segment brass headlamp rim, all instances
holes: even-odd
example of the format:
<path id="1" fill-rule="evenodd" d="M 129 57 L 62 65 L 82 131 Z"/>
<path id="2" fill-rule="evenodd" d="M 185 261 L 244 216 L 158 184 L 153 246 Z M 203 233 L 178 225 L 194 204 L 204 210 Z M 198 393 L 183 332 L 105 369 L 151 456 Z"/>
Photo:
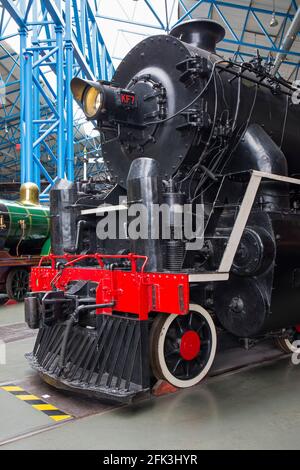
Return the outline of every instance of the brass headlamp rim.
<path id="1" fill-rule="evenodd" d="M 84 107 L 84 100 L 88 90 L 92 88 L 99 90 L 102 94 L 103 100 L 105 95 L 103 87 L 101 81 L 94 81 L 84 80 L 80 78 L 76 77 L 71 80 L 71 89 L 75 100 L 82 110 L 88 119 L 95 119 L 100 110 L 100 109 L 93 115 L 86 114 Z"/>

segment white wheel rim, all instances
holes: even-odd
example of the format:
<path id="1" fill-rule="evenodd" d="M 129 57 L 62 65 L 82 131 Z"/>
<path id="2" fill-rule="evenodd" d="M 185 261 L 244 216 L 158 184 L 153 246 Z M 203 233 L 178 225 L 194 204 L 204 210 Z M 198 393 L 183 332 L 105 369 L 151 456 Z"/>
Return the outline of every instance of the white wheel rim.
<path id="1" fill-rule="evenodd" d="M 175 319 L 179 315 L 169 315 L 166 320 L 161 330 L 160 335 L 158 341 L 158 358 L 161 370 L 166 380 L 173 385 L 179 388 L 187 388 L 195 385 L 201 381 L 207 374 L 211 367 L 215 356 L 217 344 L 217 336 L 215 326 L 213 321 L 209 313 L 202 307 L 196 304 L 190 304 L 189 310 L 200 313 L 205 319 L 210 329 L 211 335 L 211 349 L 209 358 L 204 368 L 197 376 L 191 379 L 187 380 L 182 380 L 175 377 L 169 370 L 165 360 L 164 348 L 165 338 L 170 325 Z"/>
<path id="2" fill-rule="evenodd" d="M 290 352 L 298 352 L 299 354 L 300 350 L 298 345 L 298 347 L 293 345 L 293 343 L 288 339 L 283 339 L 285 345 L 286 345 Z"/>
<path id="3" fill-rule="evenodd" d="M 299 340 L 293 340 L 293 342 L 290 341 L 290 339 L 282 337 L 279 341 L 280 341 L 282 346 L 285 345 L 286 348 L 292 353 L 296 352 L 298 353 L 300 352 L 299 343 L 300 342 L 296 343 L 299 345 L 293 346 L 294 341 L 298 342 L 297 341 Z M 288 330 L 284 330 L 282 331 L 286 331 Z"/>

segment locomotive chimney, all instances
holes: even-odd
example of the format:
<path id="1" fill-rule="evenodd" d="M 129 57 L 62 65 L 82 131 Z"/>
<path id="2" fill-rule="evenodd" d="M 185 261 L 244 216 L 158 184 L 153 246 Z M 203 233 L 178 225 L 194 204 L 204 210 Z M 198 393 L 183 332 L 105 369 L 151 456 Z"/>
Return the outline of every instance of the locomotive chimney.
<path id="1" fill-rule="evenodd" d="M 216 44 L 224 38 L 225 34 L 225 29 L 217 22 L 213 20 L 205 19 L 194 19 L 181 23 L 176 26 L 170 31 L 170 35 L 171 35 L 186 43 L 190 44 L 201 49 L 207 50 L 209 52 L 216 53 Z"/>

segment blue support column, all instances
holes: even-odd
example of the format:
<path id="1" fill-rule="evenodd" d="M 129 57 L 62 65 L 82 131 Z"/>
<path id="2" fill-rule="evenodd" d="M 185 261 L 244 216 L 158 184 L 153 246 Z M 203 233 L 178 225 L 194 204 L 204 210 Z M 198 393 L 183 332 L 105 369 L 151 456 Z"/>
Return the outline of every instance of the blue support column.
<path id="1" fill-rule="evenodd" d="M 25 174 L 26 148 L 25 150 L 25 114 L 24 116 L 25 110 L 25 87 L 20 85 L 20 106 L 21 110 L 20 123 L 20 140 L 21 150 L 20 155 L 21 153 L 20 168 L 20 175 L 21 183 L 24 183 L 26 181 Z M 21 85 L 25 83 L 25 63 L 24 54 L 26 47 L 27 33 L 27 29 L 23 26 L 20 30 L 20 81 Z"/>
<path id="2" fill-rule="evenodd" d="M 37 87 L 33 87 L 33 118 L 34 122 L 38 122 L 41 118 L 40 113 L 40 95 Z M 35 26 L 33 32 L 32 44 L 36 47 L 33 53 L 33 62 L 35 63 L 39 60 L 38 41 L 38 33 L 37 26 Z M 34 162 L 34 181 L 40 188 L 40 168 L 38 164 Z M 37 140 L 39 136 L 39 128 L 38 124 L 33 124 L 33 141 Z M 40 145 L 34 150 L 35 160 L 40 162 L 40 158 L 41 152 Z M 39 68 L 35 67 L 33 71 L 34 76 L 36 81 L 39 81 Z M 33 21 L 38 23 L 38 14 L 36 8 L 33 11 Z"/>
<path id="3" fill-rule="evenodd" d="M 24 123 L 25 153 L 25 169 L 24 182 L 30 182 L 34 181 L 33 160 L 33 134 L 32 129 L 33 125 L 32 120 L 33 93 L 32 70 L 32 60 L 33 54 L 29 51 L 24 52 L 25 75 L 24 73 L 25 81 L 25 95 L 24 99 L 25 103 L 25 119 Z"/>

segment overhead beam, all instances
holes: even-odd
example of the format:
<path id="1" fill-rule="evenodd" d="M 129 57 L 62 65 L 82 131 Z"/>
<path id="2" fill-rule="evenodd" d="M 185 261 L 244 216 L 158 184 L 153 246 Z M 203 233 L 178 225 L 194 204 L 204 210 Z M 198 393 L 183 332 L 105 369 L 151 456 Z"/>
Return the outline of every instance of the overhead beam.
<path id="1" fill-rule="evenodd" d="M 74 55 L 77 61 L 84 73 L 87 78 L 91 80 L 95 80 L 95 76 L 90 67 L 87 63 L 83 53 L 80 49 L 75 35 L 72 31 L 72 42 L 74 50 Z M 55 4 L 50 0 L 44 0 L 44 3 L 56 26 L 60 26 L 64 28 L 66 27 L 65 22 L 61 14 Z M 89 1 L 89 0 L 86 3 L 89 15 L 94 18 L 96 23 L 95 11 Z M 108 53 L 107 56 L 111 63 L 111 59 Z M 100 33 L 99 28 L 98 31 Z"/>
<path id="2" fill-rule="evenodd" d="M 59 10 L 54 2 L 50 0 L 44 0 L 44 3 L 55 24 L 57 26 L 65 26 L 65 23 L 63 18 Z"/>
<path id="3" fill-rule="evenodd" d="M 91 80 L 95 80 L 94 74 L 87 63 L 83 54 L 80 49 L 74 33 L 72 31 L 72 43 L 74 50 L 74 55 L 77 61 L 87 78 Z M 64 28 L 66 27 L 65 22 L 57 7 L 53 2 L 53 0 L 44 0 L 44 3 L 56 26 L 60 26 Z"/>
<path id="4" fill-rule="evenodd" d="M 178 0 L 181 6 L 185 12 L 184 13 L 173 26 L 175 26 L 185 20 L 187 17 L 192 18 L 192 13 L 200 6 L 205 4 L 209 4 L 220 7 L 233 8 L 231 9 L 239 10 L 251 13 L 256 13 L 261 14 L 270 15 L 274 12 L 272 10 L 251 5 L 243 5 L 232 1 L 212 0 L 198 0 L 188 9 L 184 3 L 184 0 Z M 291 20 L 293 19 L 294 15 L 288 12 L 276 12 L 276 16 L 284 18 L 288 18 Z"/>
<path id="5" fill-rule="evenodd" d="M 104 15 L 99 14 L 101 13 L 97 13 L 96 16 L 96 18 L 113 21 L 115 22 L 129 24 L 131 25 L 143 27 L 151 29 L 160 30 L 160 31 L 165 29 L 163 28 L 161 27 L 163 26 L 153 25 L 146 23 L 137 22 L 133 20 L 129 20 L 122 18 L 118 18 L 110 16 Z"/>
<path id="6" fill-rule="evenodd" d="M 26 28 L 26 23 L 20 12 L 15 4 L 10 0 L 0 0 L 2 1 L 2 5 L 4 8 L 14 20 L 20 28 Z"/>

